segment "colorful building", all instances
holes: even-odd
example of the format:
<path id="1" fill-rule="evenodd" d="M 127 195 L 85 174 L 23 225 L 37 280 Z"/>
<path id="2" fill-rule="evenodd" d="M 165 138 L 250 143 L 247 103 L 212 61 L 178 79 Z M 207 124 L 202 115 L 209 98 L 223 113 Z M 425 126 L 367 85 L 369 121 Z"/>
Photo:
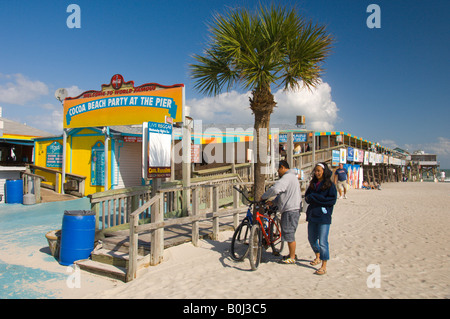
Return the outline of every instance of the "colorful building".
<path id="1" fill-rule="evenodd" d="M 27 125 L 10 120 L 2 116 L 2 109 L 0 106 L 0 203 L 5 203 L 5 184 L 8 179 L 14 180 L 21 179 L 21 172 L 25 172 L 27 164 L 32 164 L 34 159 L 34 145 L 35 143 L 33 139 L 42 136 L 48 136 L 50 133 L 31 127 Z"/>

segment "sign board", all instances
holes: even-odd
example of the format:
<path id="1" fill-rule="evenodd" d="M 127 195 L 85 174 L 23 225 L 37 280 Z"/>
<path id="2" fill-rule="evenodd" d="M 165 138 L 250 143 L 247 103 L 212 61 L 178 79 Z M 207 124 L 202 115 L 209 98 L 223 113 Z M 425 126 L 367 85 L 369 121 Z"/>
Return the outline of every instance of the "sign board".
<path id="1" fill-rule="evenodd" d="M 340 162 L 340 151 L 338 150 L 332 150 L 332 166 L 338 166 Z"/>
<path id="2" fill-rule="evenodd" d="M 293 133 L 293 141 L 294 143 L 305 142 L 307 141 L 307 134 L 305 133 Z M 281 134 L 279 134 L 279 143 L 286 143 L 287 141 L 287 134 L 285 133 Z"/>
<path id="3" fill-rule="evenodd" d="M 340 154 L 340 158 L 339 163 L 341 163 L 345 164 L 347 161 L 347 154 L 346 149 L 341 149 L 339 150 Z"/>
<path id="4" fill-rule="evenodd" d="M 63 154 L 62 150 L 63 148 L 61 144 L 55 141 L 46 147 L 46 167 L 53 168 L 61 168 L 62 166 L 62 161 L 63 157 L 62 154 Z"/>
<path id="5" fill-rule="evenodd" d="M 124 142 L 133 143 L 141 143 L 142 141 L 142 137 L 140 136 L 124 136 Z"/>
<path id="6" fill-rule="evenodd" d="M 91 152 L 91 186 L 103 186 L 105 179 L 105 160 L 104 147 L 103 143 L 99 141 L 92 147 Z"/>
<path id="7" fill-rule="evenodd" d="M 347 160 L 350 162 L 354 161 L 354 148 L 352 147 L 348 147 L 347 156 Z"/>
<path id="8" fill-rule="evenodd" d="M 172 124 L 151 122 L 148 122 L 148 159 L 147 178 L 165 178 L 171 176 L 171 162 L 172 128 Z"/>
<path id="9" fill-rule="evenodd" d="M 201 163 L 200 158 L 200 145 L 196 144 L 191 144 L 191 162 L 194 163 Z"/>
<path id="10" fill-rule="evenodd" d="M 170 86 L 165 86 L 154 83 L 150 83 L 135 87 L 133 81 L 125 82 L 121 74 L 115 74 L 108 85 L 102 85 L 101 91 L 87 91 L 76 97 L 67 97 L 64 101 L 64 128 L 74 128 L 119 125 L 125 125 L 140 124 L 144 121 L 150 121 L 154 122 L 165 123 L 167 117 L 171 117 L 176 122 L 182 122 L 184 84 L 178 84 Z"/>

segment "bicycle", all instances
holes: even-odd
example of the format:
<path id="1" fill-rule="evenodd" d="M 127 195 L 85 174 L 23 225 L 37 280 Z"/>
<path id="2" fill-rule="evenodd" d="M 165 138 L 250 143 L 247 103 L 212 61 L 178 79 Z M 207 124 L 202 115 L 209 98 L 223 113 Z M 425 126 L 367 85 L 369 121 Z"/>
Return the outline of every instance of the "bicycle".
<path id="1" fill-rule="evenodd" d="M 256 270 L 260 263 L 262 252 L 262 247 L 267 248 L 271 246 L 273 255 L 279 255 L 285 245 L 281 238 L 281 231 L 280 220 L 276 214 L 277 210 L 276 206 L 268 207 L 264 201 L 257 202 L 249 200 L 245 194 L 238 188 L 234 186 L 235 189 L 242 194 L 249 203 L 247 214 L 235 231 L 232 238 L 231 247 L 231 255 L 234 260 L 239 261 L 244 260 L 248 253 L 250 262 L 252 270 Z M 256 209 L 256 223 L 253 223 L 253 217 L 252 208 L 254 204 Z"/>

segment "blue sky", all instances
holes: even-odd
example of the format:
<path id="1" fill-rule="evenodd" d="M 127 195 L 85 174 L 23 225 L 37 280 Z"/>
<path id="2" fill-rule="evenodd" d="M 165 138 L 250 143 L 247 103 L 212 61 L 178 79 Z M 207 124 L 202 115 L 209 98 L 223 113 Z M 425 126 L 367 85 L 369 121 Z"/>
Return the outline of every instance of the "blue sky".
<path id="1" fill-rule="evenodd" d="M 259 2 L 250 0 L 238 1 L 187 0 L 183 1 L 46 1 L 0 1 L 0 104 L 3 108 L 3 116 L 55 134 L 62 133 L 62 107 L 53 95 L 57 88 L 64 87 L 74 94 L 89 90 L 99 90 L 101 85 L 109 82 L 112 75 L 120 72 L 126 81 L 133 80 L 136 86 L 153 81 L 165 85 L 184 83 L 186 87 L 186 100 L 193 116 L 206 122 L 245 124 L 252 124 L 252 116 L 248 106 L 248 92 L 236 90 L 213 99 L 204 97 L 194 90 L 188 67 L 192 54 L 202 52 L 208 37 L 206 22 L 210 21 L 214 12 L 223 12 L 228 7 L 244 7 L 255 9 Z M 303 16 L 325 25 L 336 40 L 333 52 L 324 65 L 326 70 L 322 78 L 323 83 L 313 92 L 286 93 L 273 89 L 279 105 L 272 116 L 272 123 L 293 123 L 296 115 L 305 115 L 311 129 L 344 131 L 390 147 L 398 146 L 412 151 L 420 149 L 437 154 L 443 168 L 450 168 L 450 139 L 449 126 L 450 28 L 447 17 L 450 10 L 450 1 L 370 0 L 292 0 L 276 2 L 296 7 Z M 68 29 L 66 21 L 70 14 L 65 11 L 72 2 L 81 8 L 81 28 Z M 380 5 L 381 28 L 368 28 L 366 22 L 370 14 L 366 10 L 370 4 Z"/>

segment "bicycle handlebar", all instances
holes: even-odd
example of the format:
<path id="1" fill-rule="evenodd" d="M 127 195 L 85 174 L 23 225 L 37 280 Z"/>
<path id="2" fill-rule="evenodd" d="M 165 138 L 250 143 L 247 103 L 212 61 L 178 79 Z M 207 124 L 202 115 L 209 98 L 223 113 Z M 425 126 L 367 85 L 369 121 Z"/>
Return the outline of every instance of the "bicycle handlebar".
<path id="1" fill-rule="evenodd" d="M 257 201 L 253 201 L 248 198 L 244 193 L 242 190 L 235 186 L 232 187 L 238 191 L 238 192 L 242 194 L 242 195 L 249 203 L 254 204 L 260 204 L 264 205 L 266 202 L 266 200 Z M 268 213 L 270 214 L 272 213 L 271 210 L 277 211 L 277 207 L 275 206 L 271 208 L 273 209 L 267 209 Z"/>
<path id="2" fill-rule="evenodd" d="M 238 192 L 242 194 L 242 195 L 246 200 L 252 204 L 256 204 L 261 202 L 256 201 L 253 201 L 248 198 L 244 193 L 242 190 L 235 186 L 233 186 L 234 189 L 238 191 Z"/>

